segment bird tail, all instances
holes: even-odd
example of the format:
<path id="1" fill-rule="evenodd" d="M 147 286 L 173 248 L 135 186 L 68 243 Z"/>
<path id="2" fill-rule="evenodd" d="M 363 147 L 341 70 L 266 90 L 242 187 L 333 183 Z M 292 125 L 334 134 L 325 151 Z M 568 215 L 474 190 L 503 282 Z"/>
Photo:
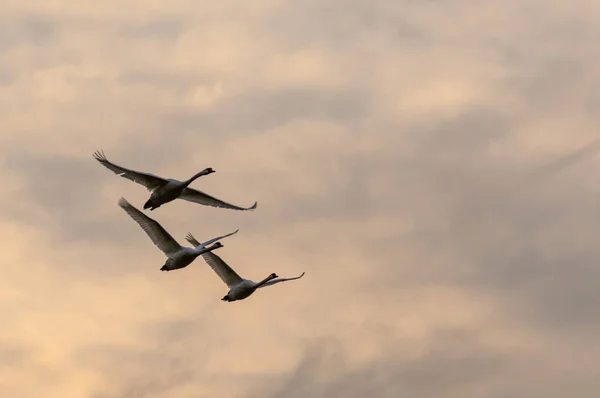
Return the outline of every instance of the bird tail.
<path id="1" fill-rule="evenodd" d="M 150 198 L 144 205 L 143 208 L 145 210 L 149 208 L 154 207 L 154 204 Z"/>

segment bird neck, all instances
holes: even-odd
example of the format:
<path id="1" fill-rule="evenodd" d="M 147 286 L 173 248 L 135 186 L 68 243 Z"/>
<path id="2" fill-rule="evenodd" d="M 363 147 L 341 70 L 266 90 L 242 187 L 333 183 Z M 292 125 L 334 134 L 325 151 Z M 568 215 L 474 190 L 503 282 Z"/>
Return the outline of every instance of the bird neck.
<path id="1" fill-rule="evenodd" d="M 269 276 L 256 284 L 256 288 L 257 288 L 263 285 L 269 281 L 273 279 L 274 279 L 270 274 Z"/>
<path id="2" fill-rule="evenodd" d="M 200 247 L 196 247 L 195 249 L 196 251 L 196 255 L 199 256 L 205 253 L 210 252 L 214 250 L 220 246 L 213 245 L 212 246 L 199 248 Z"/>
<path id="3" fill-rule="evenodd" d="M 184 181 L 184 185 L 186 186 L 190 185 L 193 181 L 202 176 L 206 174 L 206 171 L 202 171 L 197 173 L 190 178 L 188 180 Z"/>

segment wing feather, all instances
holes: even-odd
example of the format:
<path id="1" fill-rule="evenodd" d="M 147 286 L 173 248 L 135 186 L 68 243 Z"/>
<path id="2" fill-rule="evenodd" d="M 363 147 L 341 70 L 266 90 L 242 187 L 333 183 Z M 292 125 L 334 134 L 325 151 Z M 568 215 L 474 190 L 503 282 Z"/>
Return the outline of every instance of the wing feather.
<path id="1" fill-rule="evenodd" d="M 217 237 L 211 239 L 202 243 L 198 242 L 192 234 L 188 232 L 185 237 L 188 242 L 195 247 L 205 247 L 211 244 L 212 243 L 235 234 L 240 230 L 238 229 L 233 232 Z"/>
<path id="2" fill-rule="evenodd" d="M 208 252 L 201 255 L 206 262 L 217 274 L 224 283 L 230 288 L 238 284 L 244 280 L 230 267 L 217 255 L 210 252 Z"/>
<path id="3" fill-rule="evenodd" d="M 296 280 L 301 278 L 304 276 L 305 272 L 302 273 L 302 274 L 296 277 L 286 278 L 281 278 L 273 279 L 267 282 L 260 286 L 258 287 L 261 288 L 267 286 L 273 285 L 277 283 L 293 280 Z"/>
<path id="4" fill-rule="evenodd" d="M 155 220 L 149 217 L 129 203 L 125 198 L 121 198 L 118 203 L 133 220 L 137 222 L 156 246 L 168 256 L 172 255 L 176 252 L 182 249 L 179 243 Z"/>
<path id="5" fill-rule="evenodd" d="M 104 166 L 118 175 L 129 180 L 144 186 L 150 191 L 168 182 L 166 179 L 158 176 L 129 169 L 119 166 L 109 161 L 102 150 L 94 152 L 94 158 Z"/>
<path id="6" fill-rule="evenodd" d="M 187 187 L 179 197 L 181 199 L 191 202 L 213 207 L 230 209 L 243 211 L 252 210 L 256 209 L 257 205 L 256 201 L 252 206 L 248 207 L 242 207 L 228 203 L 216 198 L 209 195 L 203 192 Z"/>

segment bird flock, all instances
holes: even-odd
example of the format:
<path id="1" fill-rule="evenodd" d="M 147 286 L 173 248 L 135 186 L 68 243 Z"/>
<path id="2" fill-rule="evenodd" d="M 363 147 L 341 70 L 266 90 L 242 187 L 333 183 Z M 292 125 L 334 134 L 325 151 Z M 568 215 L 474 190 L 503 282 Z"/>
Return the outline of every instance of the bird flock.
<path id="1" fill-rule="evenodd" d="M 264 279 L 258 282 L 243 278 L 237 273 L 220 257 L 212 252 L 225 246 L 219 241 L 237 233 L 239 229 L 224 235 L 216 237 L 201 243 L 189 232 L 184 239 L 194 247 L 181 246 L 159 223 L 131 204 L 122 196 L 117 203 L 144 231 L 151 240 L 167 257 L 165 264 L 159 269 L 163 271 L 171 271 L 185 268 L 200 256 L 229 288 L 228 292 L 221 300 L 229 302 L 242 300 L 253 294 L 256 289 L 286 281 L 299 279 L 305 274 L 290 278 L 280 278 L 273 272 Z M 152 211 L 176 199 L 182 199 L 190 202 L 213 207 L 242 211 L 256 210 L 257 202 L 249 207 L 242 207 L 223 201 L 198 190 L 189 187 L 190 184 L 200 177 L 216 172 L 211 168 L 206 168 L 184 181 L 168 178 L 164 178 L 148 173 L 141 172 L 119 166 L 109 161 L 102 150 L 95 152 L 93 156 L 101 164 L 116 174 L 145 187 L 150 191 L 150 196 L 144 205 L 142 209 Z"/>

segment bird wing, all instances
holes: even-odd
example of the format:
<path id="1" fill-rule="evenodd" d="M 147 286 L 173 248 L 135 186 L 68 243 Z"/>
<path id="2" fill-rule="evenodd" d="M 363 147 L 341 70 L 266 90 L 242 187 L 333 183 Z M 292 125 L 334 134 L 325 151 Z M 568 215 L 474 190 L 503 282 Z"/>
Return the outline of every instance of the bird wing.
<path id="1" fill-rule="evenodd" d="M 210 252 L 208 252 L 201 255 L 206 262 L 217 274 L 224 283 L 230 288 L 242 282 L 244 280 L 230 267 L 217 255 Z"/>
<path id="2" fill-rule="evenodd" d="M 167 180 L 152 174 L 135 171 L 116 165 L 107 159 L 103 151 L 96 151 L 94 154 L 94 158 L 104 166 L 118 175 L 129 180 L 144 186 L 150 191 L 168 182 Z"/>
<path id="3" fill-rule="evenodd" d="M 279 278 L 271 280 L 265 283 L 258 287 L 261 288 L 267 286 L 273 285 L 277 283 L 286 281 L 295 280 L 302 278 L 304 276 L 305 272 L 302 273 L 302 274 L 296 277 L 286 278 Z"/>
<path id="4" fill-rule="evenodd" d="M 246 210 L 254 210 L 258 206 L 256 201 L 252 206 L 248 207 L 240 207 L 223 201 L 213 197 L 203 192 L 187 187 L 183 192 L 178 198 L 191 202 L 213 207 L 222 208 L 245 211 Z"/>
<path id="5" fill-rule="evenodd" d="M 146 233 L 155 245 L 169 257 L 176 252 L 182 249 L 179 243 L 156 221 L 149 217 L 129 203 L 125 198 L 121 198 L 118 203 L 121 208 L 123 208 L 132 219 L 137 222 Z"/>
<path id="6" fill-rule="evenodd" d="M 236 234 L 239 230 L 240 229 L 238 229 L 233 232 L 226 234 L 225 235 L 213 238 L 207 241 L 202 243 L 198 242 L 192 234 L 188 232 L 185 238 L 189 243 L 195 247 L 205 247 L 211 244 L 212 243 L 229 236 Z"/>

